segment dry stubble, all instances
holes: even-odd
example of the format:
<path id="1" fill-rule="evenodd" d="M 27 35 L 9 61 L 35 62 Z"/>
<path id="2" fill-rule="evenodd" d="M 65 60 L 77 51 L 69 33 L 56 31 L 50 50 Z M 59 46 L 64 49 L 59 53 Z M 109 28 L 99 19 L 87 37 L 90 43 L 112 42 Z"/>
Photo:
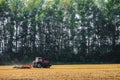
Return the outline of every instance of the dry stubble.
<path id="1" fill-rule="evenodd" d="M 15 69 L 11 68 L 14 66 L 0 66 L 0 80 L 120 80 L 120 64 L 104 64 L 96 65 L 92 64 L 90 65 L 53 65 L 50 69 L 46 69 L 42 68 L 41 69 L 37 68 L 25 69 Z"/>

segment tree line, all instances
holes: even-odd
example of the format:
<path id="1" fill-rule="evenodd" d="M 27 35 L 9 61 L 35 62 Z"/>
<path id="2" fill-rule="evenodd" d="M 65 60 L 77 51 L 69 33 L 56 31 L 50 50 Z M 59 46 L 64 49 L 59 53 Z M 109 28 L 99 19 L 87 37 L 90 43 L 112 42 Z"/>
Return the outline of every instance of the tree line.
<path id="1" fill-rule="evenodd" d="M 54 62 L 69 62 L 90 63 L 98 63 L 102 62 L 119 63 L 120 61 L 120 0 L 0 0 L 0 63 L 11 62 L 22 62 L 29 61 L 33 60 L 35 56 L 41 56 L 46 58 Z"/>

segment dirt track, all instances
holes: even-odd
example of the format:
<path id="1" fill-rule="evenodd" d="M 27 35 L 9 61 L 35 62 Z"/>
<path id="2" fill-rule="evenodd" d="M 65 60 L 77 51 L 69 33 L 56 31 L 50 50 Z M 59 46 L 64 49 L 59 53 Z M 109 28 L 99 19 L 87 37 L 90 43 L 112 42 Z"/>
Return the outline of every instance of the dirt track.
<path id="1" fill-rule="evenodd" d="M 0 80 L 120 80 L 120 64 L 103 64 L 99 65 L 53 65 L 50 69 L 46 69 L 40 68 L 42 69 L 37 68 L 25 69 L 14 69 L 13 66 L 0 66 Z"/>

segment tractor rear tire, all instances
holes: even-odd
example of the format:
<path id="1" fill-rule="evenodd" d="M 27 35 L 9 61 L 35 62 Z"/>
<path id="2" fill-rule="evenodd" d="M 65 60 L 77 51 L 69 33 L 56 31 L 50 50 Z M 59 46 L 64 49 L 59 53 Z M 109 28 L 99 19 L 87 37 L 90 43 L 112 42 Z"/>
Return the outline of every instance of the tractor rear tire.
<path id="1" fill-rule="evenodd" d="M 48 68 L 50 68 L 50 66 L 45 67 Z"/>

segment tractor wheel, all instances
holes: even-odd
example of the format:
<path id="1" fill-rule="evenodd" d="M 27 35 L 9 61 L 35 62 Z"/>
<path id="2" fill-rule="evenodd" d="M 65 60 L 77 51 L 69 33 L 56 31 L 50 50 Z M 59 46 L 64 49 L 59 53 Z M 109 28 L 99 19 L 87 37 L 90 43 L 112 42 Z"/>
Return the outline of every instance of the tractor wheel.
<path id="1" fill-rule="evenodd" d="M 50 66 L 44 66 L 44 68 L 50 68 Z"/>
<path id="2" fill-rule="evenodd" d="M 48 68 L 50 68 L 50 66 L 45 67 Z"/>
<path id="3" fill-rule="evenodd" d="M 37 68 L 41 68 L 42 67 L 40 63 L 38 63 L 37 66 Z"/>

